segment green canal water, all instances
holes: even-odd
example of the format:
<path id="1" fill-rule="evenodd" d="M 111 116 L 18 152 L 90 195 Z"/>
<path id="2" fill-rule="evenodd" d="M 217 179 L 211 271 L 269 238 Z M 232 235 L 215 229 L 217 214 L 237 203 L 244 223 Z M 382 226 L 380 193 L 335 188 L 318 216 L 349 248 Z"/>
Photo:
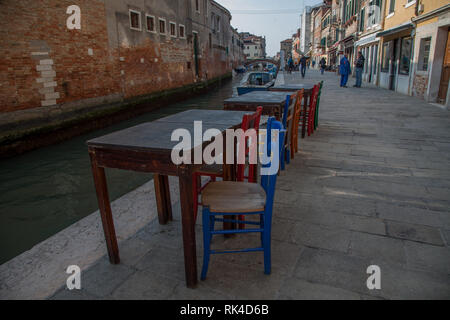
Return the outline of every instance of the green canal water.
<path id="1" fill-rule="evenodd" d="M 94 186 L 90 168 L 90 162 L 85 141 L 89 139 L 145 122 L 153 121 L 162 117 L 189 109 L 223 109 L 223 100 L 236 94 L 236 88 L 242 77 L 237 75 L 232 81 L 228 81 L 218 88 L 212 90 L 206 94 L 174 104 L 100 130 L 94 131 L 61 143 L 43 148 L 12 158 L 0 161 L 0 265 L 16 256 L 98 209 Z M 112 169 L 106 171 L 111 201 L 116 199 L 152 179 L 152 175 L 148 174 Z"/>

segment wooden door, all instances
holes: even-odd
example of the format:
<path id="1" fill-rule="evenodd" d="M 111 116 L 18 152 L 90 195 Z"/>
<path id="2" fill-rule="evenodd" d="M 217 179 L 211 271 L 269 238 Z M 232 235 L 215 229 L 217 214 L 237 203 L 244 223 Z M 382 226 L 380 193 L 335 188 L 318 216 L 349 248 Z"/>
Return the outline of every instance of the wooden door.
<path id="1" fill-rule="evenodd" d="M 438 100 L 437 102 L 441 103 L 445 103 L 447 95 L 448 88 L 450 75 L 450 28 L 449 28 L 447 36 L 446 48 L 445 51 L 443 64 L 442 68 L 440 85 L 439 87 Z"/>

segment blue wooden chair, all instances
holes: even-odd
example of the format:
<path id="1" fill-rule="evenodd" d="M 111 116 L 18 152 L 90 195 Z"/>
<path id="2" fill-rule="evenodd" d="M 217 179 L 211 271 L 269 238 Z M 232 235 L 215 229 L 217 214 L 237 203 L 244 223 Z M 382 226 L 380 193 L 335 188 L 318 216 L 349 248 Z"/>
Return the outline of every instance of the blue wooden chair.
<path id="1" fill-rule="evenodd" d="M 204 190 L 202 194 L 203 216 L 203 235 L 204 247 L 203 266 L 201 276 L 202 281 L 206 278 L 211 253 L 212 254 L 264 251 L 264 270 L 265 274 L 270 274 L 271 270 L 271 231 L 272 213 L 276 181 L 279 168 L 279 163 L 273 165 L 277 166 L 274 170 L 270 170 L 269 175 L 262 171 L 261 180 L 261 185 L 255 183 L 231 181 L 227 181 L 211 182 Z M 261 233 L 261 247 L 249 248 L 238 250 L 211 250 L 211 241 L 213 235 L 222 234 L 232 234 L 235 233 Z M 281 123 L 271 116 L 268 120 L 265 143 L 267 147 L 267 155 L 270 155 L 269 163 L 263 165 L 263 170 L 271 167 L 273 159 L 272 146 L 271 141 L 278 139 L 279 152 L 281 152 L 284 139 L 285 131 Z M 254 228 L 245 229 L 215 230 L 215 222 L 221 222 L 242 223 L 256 226 Z M 243 221 L 231 219 L 225 219 L 225 216 L 233 216 L 235 215 L 259 215 L 259 221 Z M 277 130 L 278 134 L 272 137 L 272 129 Z"/>

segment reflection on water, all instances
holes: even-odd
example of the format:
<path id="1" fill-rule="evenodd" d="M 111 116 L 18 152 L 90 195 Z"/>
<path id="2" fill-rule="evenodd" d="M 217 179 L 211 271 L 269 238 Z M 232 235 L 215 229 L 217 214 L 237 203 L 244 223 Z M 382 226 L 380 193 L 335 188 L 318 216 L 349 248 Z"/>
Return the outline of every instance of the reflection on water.
<path id="1" fill-rule="evenodd" d="M 42 148 L 13 158 L 0 161 L 0 264 L 3 263 L 98 209 L 94 186 L 90 169 L 90 162 L 85 142 L 89 139 L 145 122 L 151 121 L 175 113 L 194 108 L 201 109 L 222 109 L 224 100 L 237 93 L 235 87 L 239 84 L 241 76 L 236 76 L 232 82 L 228 82 L 221 87 L 199 97 L 193 98 L 117 124 L 109 127 L 80 136 L 59 144 Z M 106 169 L 110 198 L 113 200 L 143 184 L 152 178 L 151 174 L 141 173 L 111 169 Z"/>

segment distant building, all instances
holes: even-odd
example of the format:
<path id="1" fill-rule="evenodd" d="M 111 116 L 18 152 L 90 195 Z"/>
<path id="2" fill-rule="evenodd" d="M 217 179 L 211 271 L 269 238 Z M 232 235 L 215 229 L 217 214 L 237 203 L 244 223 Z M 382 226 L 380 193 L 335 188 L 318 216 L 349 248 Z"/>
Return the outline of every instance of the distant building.
<path id="1" fill-rule="evenodd" d="M 284 52 L 284 57 L 287 58 L 292 55 L 293 40 L 291 39 L 287 39 L 285 40 L 280 42 L 280 52 Z"/>
<path id="2" fill-rule="evenodd" d="M 265 37 L 258 36 L 251 34 L 247 32 L 240 33 L 240 35 L 242 39 L 244 48 L 244 55 L 245 55 L 247 59 L 258 59 L 265 58 L 266 56 L 266 41 Z"/>
<path id="3" fill-rule="evenodd" d="M 303 13 L 301 14 L 300 41 L 300 46 L 299 50 L 304 54 L 310 49 L 311 35 L 311 13 L 312 9 L 310 6 L 306 6 L 304 9 Z"/>

